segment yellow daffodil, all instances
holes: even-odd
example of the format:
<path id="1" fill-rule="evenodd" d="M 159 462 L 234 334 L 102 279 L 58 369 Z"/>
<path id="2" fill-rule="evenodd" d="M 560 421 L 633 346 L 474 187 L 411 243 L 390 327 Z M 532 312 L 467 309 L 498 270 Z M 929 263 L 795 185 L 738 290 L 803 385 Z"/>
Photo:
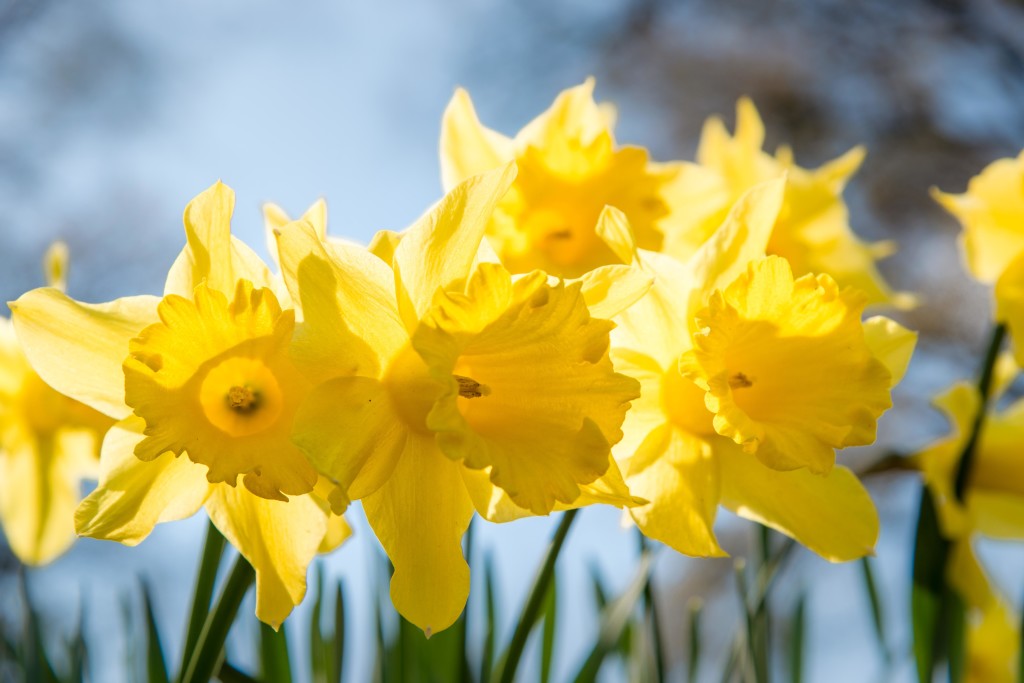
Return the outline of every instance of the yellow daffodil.
<path id="1" fill-rule="evenodd" d="M 794 277 L 785 260 L 763 254 L 784 199 L 783 180 L 759 185 L 742 197 L 721 226 L 685 264 L 663 254 L 639 253 L 638 260 L 655 274 L 654 286 L 646 297 L 617 317 L 612 356 L 619 370 L 641 381 L 641 398 L 635 401 L 623 427 L 625 437 L 614 451 L 632 493 L 651 502 L 628 511 L 644 533 L 692 556 L 724 555 L 712 529 L 718 505 L 787 534 L 831 561 L 850 560 L 872 552 L 878 533 L 878 516 L 867 492 L 849 469 L 833 465 L 835 448 L 871 441 L 878 415 L 889 406 L 889 391 L 904 372 L 915 336 L 884 317 L 860 323 L 865 296 L 838 288 L 828 276 Z"/>
<path id="2" fill-rule="evenodd" d="M 95 478 L 98 469 L 99 449 L 104 433 L 114 422 L 83 404 L 63 396 L 48 386 L 30 367 L 8 319 L 0 317 L 0 524 L 15 555 L 25 564 L 38 565 L 49 563 L 69 548 L 75 539 L 74 510 L 78 504 L 80 483 L 83 478 Z M 67 248 L 59 242 L 49 249 L 46 264 L 50 286 L 64 289 Z"/>
<path id="3" fill-rule="evenodd" d="M 961 244 L 968 271 L 981 282 L 995 283 L 1017 257 L 1024 253 L 1024 150 L 1017 157 L 997 160 L 969 181 L 965 194 L 948 194 L 932 188 L 933 197 L 962 223 Z"/>
<path id="4" fill-rule="evenodd" d="M 502 265 L 482 260 L 480 246 L 491 214 L 513 180 L 516 167 L 509 165 L 462 182 L 403 234 L 375 239 L 376 253 L 352 245 L 325 244 L 309 222 L 297 222 L 278 231 L 284 277 L 303 314 L 293 357 L 308 376 L 322 379 L 298 413 L 294 440 L 350 499 L 361 499 L 367 518 L 395 567 L 390 594 L 398 611 L 428 635 L 449 627 L 463 610 L 469 590 L 469 572 L 460 542 L 476 507 L 485 518 L 505 519 L 597 502 L 634 504 L 609 456 L 630 400 L 637 396 L 636 382 L 614 372 L 607 354 L 610 322 L 591 316 L 591 310 L 611 311 L 612 271 L 600 269 L 581 282 L 552 281 L 540 271 L 514 279 Z M 645 277 L 627 283 L 634 300 L 650 285 Z M 348 502 L 336 495 L 336 506 Z"/>
<path id="5" fill-rule="evenodd" d="M 935 404 L 946 416 L 952 427 L 951 433 L 923 450 L 912 459 L 920 469 L 937 506 L 940 527 L 944 536 L 954 543 L 948 576 L 951 582 L 963 595 L 968 604 L 978 609 L 989 609 L 996 599 L 987 579 L 973 552 L 972 541 L 976 535 L 1003 540 L 1024 540 L 1024 469 L 1019 460 L 1019 445 L 1024 437 L 1024 400 L 1018 400 L 1002 410 L 994 411 L 987 416 L 975 448 L 967 485 L 962 503 L 955 495 L 955 480 L 958 464 L 980 404 L 980 398 L 976 388 L 962 381 L 935 399 Z M 1018 372 L 1017 365 L 1004 353 L 996 367 L 996 386 L 993 402 L 997 402 Z"/>
<path id="6" fill-rule="evenodd" d="M 720 118 L 714 117 L 705 123 L 696 159 L 705 174 L 691 173 L 684 178 L 680 192 L 687 196 L 701 196 L 703 200 L 681 215 L 676 228 L 666 235 L 664 251 L 684 261 L 715 231 L 736 200 L 756 184 L 787 174 L 786 195 L 767 246 L 767 253 L 781 256 L 788 260 L 795 274 L 822 273 L 832 276 L 841 287 L 853 287 L 864 292 L 871 304 L 893 303 L 902 306 L 911 303 L 907 295 L 894 295 L 877 270 L 874 261 L 892 253 L 892 243 L 863 244 L 850 229 L 847 207 L 842 198 L 843 189 L 864 158 L 864 148 L 858 147 L 813 171 L 795 165 L 790 149 L 784 146 L 773 156 L 763 151 L 764 125 L 752 102 L 744 97 L 738 102 L 735 135 L 730 135 Z"/>
<path id="7" fill-rule="evenodd" d="M 1021 646 L 1018 621 L 1010 608 L 1001 600 L 981 612 L 968 615 L 966 651 L 966 667 L 964 679 L 967 683 L 1018 683 L 1019 661 Z"/>
<path id="8" fill-rule="evenodd" d="M 645 148 L 616 146 L 612 132 L 614 113 L 607 105 L 599 105 L 593 100 L 594 79 L 561 93 L 549 109 L 531 122 L 511 139 L 481 125 L 468 94 L 459 88 L 444 113 L 441 137 L 441 169 L 446 190 L 464 179 L 515 160 L 519 175 L 488 221 L 487 234 L 503 264 L 515 274 L 540 269 L 558 276 L 577 277 L 598 266 L 619 261 L 594 229 L 605 206 L 612 206 L 625 214 L 641 248 L 658 250 L 665 235 L 682 211 L 691 209 L 692 199 L 675 191 L 683 174 L 700 172 L 686 163 L 652 163 Z"/>
<path id="9" fill-rule="evenodd" d="M 99 487 L 83 501 L 74 518 L 79 534 L 134 545 L 146 538 L 156 523 L 189 517 L 204 505 L 212 521 L 256 570 L 257 617 L 276 628 L 304 596 L 306 568 L 318 550 L 339 544 L 349 533 L 341 517 L 331 517 L 324 500 L 332 490 L 290 440 L 293 416 L 311 387 L 288 357 L 296 317 L 286 290 L 247 246 L 229 234 L 235 194 L 219 182 L 189 203 L 184 216 L 187 244 L 170 270 L 163 297 L 134 296 L 99 305 L 79 303 L 53 288 L 30 291 L 13 304 L 15 327 L 34 368 L 53 387 L 118 421 L 102 444 Z"/>
<path id="10" fill-rule="evenodd" d="M 933 188 L 932 194 L 938 202 L 961 221 L 963 230 L 960 236 L 962 251 L 969 272 L 980 281 L 994 284 L 995 320 L 1007 323 L 1013 340 L 1018 363 L 1024 363 L 1024 344 L 1019 343 L 1024 337 L 1024 150 L 1018 157 L 996 160 L 968 182 L 967 192 L 959 195 L 944 193 Z"/>

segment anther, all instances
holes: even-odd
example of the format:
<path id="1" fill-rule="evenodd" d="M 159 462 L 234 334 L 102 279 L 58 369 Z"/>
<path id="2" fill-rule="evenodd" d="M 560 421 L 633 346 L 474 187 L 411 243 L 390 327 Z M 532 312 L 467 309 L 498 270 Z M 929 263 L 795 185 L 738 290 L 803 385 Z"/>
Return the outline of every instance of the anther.
<path id="1" fill-rule="evenodd" d="M 228 407 L 238 412 L 249 412 L 256 408 L 259 402 L 259 395 L 248 387 L 242 386 L 232 386 L 225 397 Z"/>
<path id="2" fill-rule="evenodd" d="M 490 388 L 486 385 L 480 383 L 470 378 L 457 375 L 453 375 L 459 386 L 459 395 L 464 398 L 479 398 L 490 394 Z"/>
<path id="3" fill-rule="evenodd" d="M 748 388 L 753 386 L 753 379 L 747 377 L 743 372 L 739 372 L 729 378 L 728 383 L 731 389 Z"/>

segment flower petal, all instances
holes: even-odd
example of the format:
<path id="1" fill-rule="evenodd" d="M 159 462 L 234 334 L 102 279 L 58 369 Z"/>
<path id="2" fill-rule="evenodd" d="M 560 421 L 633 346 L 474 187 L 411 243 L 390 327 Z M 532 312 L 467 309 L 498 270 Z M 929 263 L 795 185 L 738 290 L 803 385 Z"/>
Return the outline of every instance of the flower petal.
<path id="1" fill-rule="evenodd" d="M 713 529 L 720 494 L 719 467 L 711 456 L 710 448 L 705 440 L 665 424 L 651 432 L 634 454 L 623 464 L 625 478 L 633 494 L 648 500 L 650 504 L 630 509 L 630 514 L 644 535 L 664 543 L 686 555 L 705 557 L 721 557 L 726 555 L 717 542 Z"/>
<path id="2" fill-rule="evenodd" d="M 134 448 L 143 438 L 144 420 L 133 416 L 113 426 L 102 443 L 100 484 L 81 504 L 75 513 L 75 525 L 79 535 L 114 541 L 133 546 L 145 539 L 157 523 L 187 518 L 196 512 L 206 499 L 210 489 L 203 467 L 193 463 L 185 457 L 175 457 L 167 452 L 151 462 L 145 462 L 134 456 Z"/>
<path id="3" fill-rule="evenodd" d="M 339 485 L 342 494 L 351 499 L 360 499 L 376 491 L 391 476 L 404 445 L 405 433 L 400 420 L 395 414 L 387 389 L 378 380 L 362 377 L 344 377 L 330 380 L 316 387 L 309 395 L 297 413 L 293 430 L 293 440 L 316 467 Z"/>
<path id="4" fill-rule="evenodd" d="M 328 531 L 327 514 L 310 495 L 295 496 L 287 501 L 271 500 L 254 495 L 242 486 L 214 485 L 206 506 L 211 520 L 232 545 L 236 547 L 256 572 L 256 617 L 276 630 L 305 595 L 307 569 L 317 553 Z"/>
<path id="5" fill-rule="evenodd" d="M 612 319 L 644 297 L 654 284 L 654 278 L 639 267 L 612 264 L 598 267 L 587 272 L 578 280 L 581 284 L 581 291 L 592 316 L 596 318 Z"/>
<path id="6" fill-rule="evenodd" d="M 303 322 L 297 332 L 292 352 L 293 360 L 313 380 L 323 380 L 331 377 L 358 374 L 372 376 L 407 343 L 408 338 L 398 314 L 394 293 L 394 273 L 386 264 L 363 248 L 336 244 L 329 248 L 323 244 L 312 225 L 300 222 L 290 224 L 277 231 L 282 271 L 293 300 L 302 312 Z"/>
<path id="7" fill-rule="evenodd" d="M 879 517 L 869 494 L 853 472 L 843 466 L 836 466 L 826 475 L 817 475 L 805 470 L 781 472 L 766 467 L 754 456 L 744 452 L 727 440 L 715 440 L 714 453 L 721 465 L 722 489 L 722 504 L 740 516 L 763 524 L 791 537 L 829 561 L 838 562 L 856 559 L 873 553 L 879 531 Z"/>
<path id="8" fill-rule="evenodd" d="M 165 294 L 176 294 L 190 299 L 196 286 L 205 280 L 210 288 L 231 295 L 239 278 L 248 280 L 258 287 L 267 287 L 273 290 L 279 299 L 288 299 L 279 280 L 253 250 L 230 233 L 230 224 L 235 202 L 234 191 L 219 181 L 195 197 L 184 210 L 184 221 L 187 243 L 169 270 L 165 287 Z"/>
<path id="9" fill-rule="evenodd" d="M 449 190 L 467 178 L 502 166 L 514 157 L 514 149 L 511 139 L 481 125 L 469 95 L 464 89 L 458 87 L 443 115 L 440 145 L 442 178 L 445 189 Z"/>
<path id="10" fill-rule="evenodd" d="M 43 288 L 28 292 L 12 304 L 14 324 L 24 351 L 37 373 L 50 385 L 59 391 L 115 419 L 123 419 L 131 412 L 124 402 L 124 376 L 121 365 L 129 354 L 129 341 L 148 325 L 158 321 L 157 306 L 159 299 L 149 296 L 126 297 L 106 304 L 88 304 L 77 302 L 55 289 Z"/>
<path id="11" fill-rule="evenodd" d="M 918 335 L 892 320 L 883 316 L 875 316 L 866 320 L 863 324 L 865 339 L 872 353 L 890 371 L 893 386 L 899 383 L 905 374 L 913 353 Z"/>
<path id="12" fill-rule="evenodd" d="M 443 630 L 452 624 L 464 609 L 469 591 L 469 568 L 463 556 L 461 541 L 472 517 L 473 507 L 460 474 L 462 467 L 441 454 L 431 436 L 410 433 L 403 453 L 392 476 L 383 487 L 363 500 L 364 511 L 370 524 L 395 567 L 391 583 L 391 598 L 399 613 L 429 635 Z"/>
<path id="13" fill-rule="evenodd" d="M 497 169 L 465 180 L 452 190 L 434 207 L 414 223 L 405 234 L 395 250 L 393 263 L 397 288 L 399 309 L 407 329 L 412 331 L 429 308 L 437 290 L 463 283 L 469 274 L 492 212 L 515 178 L 517 168 L 513 162 Z"/>

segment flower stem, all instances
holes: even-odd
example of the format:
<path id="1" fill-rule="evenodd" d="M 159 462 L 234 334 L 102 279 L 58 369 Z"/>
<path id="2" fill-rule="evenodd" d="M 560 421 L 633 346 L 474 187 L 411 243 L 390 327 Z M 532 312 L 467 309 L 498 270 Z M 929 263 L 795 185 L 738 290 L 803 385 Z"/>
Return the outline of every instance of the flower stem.
<path id="1" fill-rule="evenodd" d="M 207 533 L 196 579 L 196 583 L 184 645 L 181 666 L 179 672 L 179 678 L 184 675 L 188 660 L 199 638 L 206 616 L 209 612 L 217 572 L 226 542 L 224 537 L 212 522 L 208 521 Z"/>
<path id="2" fill-rule="evenodd" d="M 229 631 L 243 598 L 255 579 L 255 573 L 245 558 L 239 555 L 226 580 L 213 611 L 207 616 L 195 647 L 189 655 L 189 661 L 182 678 L 182 683 L 205 683 L 211 679 L 225 643 Z"/>
<path id="3" fill-rule="evenodd" d="M 977 445 L 987 413 L 996 361 L 1007 331 L 1005 324 L 997 324 L 993 330 L 989 345 L 983 363 L 978 383 L 978 389 L 980 400 L 979 406 L 972 425 L 968 440 L 963 448 L 956 472 L 954 491 L 958 501 L 963 501 L 971 471 Z"/>
<path id="4" fill-rule="evenodd" d="M 554 575 L 555 564 L 562 548 L 570 527 L 579 511 L 574 509 L 565 512 L 550 543 L 543 563 L 538 572 L 510 642 L 508 650 L 500 665 L 496 680 L 500 683 L 510 683 L 514 680 L 517 667 L 530 633 L 537 620 L 542 605 Z"/>

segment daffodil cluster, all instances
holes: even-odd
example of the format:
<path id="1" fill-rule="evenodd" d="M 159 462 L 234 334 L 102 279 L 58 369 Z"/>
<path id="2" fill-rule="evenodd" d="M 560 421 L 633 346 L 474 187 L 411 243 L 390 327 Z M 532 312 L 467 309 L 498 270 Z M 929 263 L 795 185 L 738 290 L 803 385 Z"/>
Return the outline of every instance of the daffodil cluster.
<path id="1" fill-rule="evenodd" d="M 879 521 L 868 493 L 850 470 L 836 463 L 836 449 L 869 443 L 910 358 L 916 336 L 886 317 L 863 318 L 865 305 L 899 303 L 873 264 L 888 247 L 862 245 L 851 232 L 840 191 L 864 154 L 858 149 L 814 172 L 796 166 L 787 150 L 771 157 L 760 150 L 764 131 L 751 103 L 742 100 L 735 139 L 715 120 L 706 127 L 698 162 L 653 163 L 645 149 L 615 144 L 612 109 L 594 102 L 592 80 L 561 94 L 550 108 L 511 139 L 480 125 L 468 95 L 460 89 L 443 115 L 440 165 L 447 194 L 403 232 L 379 232 L 367 247 L 327 237 L 325 206 L 320 202 L 295 221 L 274 205 L 265 210 L 269 247 L 279 275 L 229 232 L 235 195 L 220 182 L 197 196 L 184 211 L 186 245 L 169 270 L 163 296 L 133 296 L 102 304 L 80 303 L 53 287 L 33 290 L 13 304 L 14 325 L 29 362 L 46 384 L 101 414 L 113 425 L 102 441 L 98 486 L 74 513 L 78 534 L 135 545 L 158 523 L 187 517 L 201 508 L 256 570 L 258 618 L 277 627 L 304 595 L 306 570 L 315 555 L 338 546 L 349 533 L 341 514 L 357 500 L 394 566 L 390 595 L 400 614 L 429 634 L 451 626 L 466 605 L 470 582 L 461 540 L 474 514 L 496 523 L 594 504 L 620 506 L 646 535 L 694 557 L 723 555 L 713 528 L 718 505 L 791 536 L 831 561 L 850 560 L 873 552 Z"/>

